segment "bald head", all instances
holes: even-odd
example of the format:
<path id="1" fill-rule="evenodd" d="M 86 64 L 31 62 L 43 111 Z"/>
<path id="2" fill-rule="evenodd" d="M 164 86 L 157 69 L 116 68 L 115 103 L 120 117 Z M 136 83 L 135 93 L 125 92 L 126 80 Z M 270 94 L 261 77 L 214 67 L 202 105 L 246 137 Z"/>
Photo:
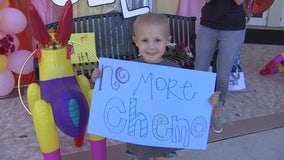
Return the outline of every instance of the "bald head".
<path id="1" fill-rule="evenodd" d="M 165 15 L 158 13 L 146 13 L 148 14 L 144 14 L 137 17 L 134 23 L 134 35 L 135 33 L 135 32 L 139 26 L 150 25 L 158 25 L 165 29 L 165 33 L 168 37 L 170 34 L 169 24 L 168 19 Z"/>

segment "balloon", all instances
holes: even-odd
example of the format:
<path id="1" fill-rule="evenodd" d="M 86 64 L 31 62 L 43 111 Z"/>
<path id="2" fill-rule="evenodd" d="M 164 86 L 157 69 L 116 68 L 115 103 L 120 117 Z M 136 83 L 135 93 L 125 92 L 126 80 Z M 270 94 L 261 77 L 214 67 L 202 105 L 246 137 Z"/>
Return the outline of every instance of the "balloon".
<path id="1" fill-rule="evenodd" d="M 27 20 L 24 14 L 19 10 L 15 8 L 4 8 L 0 10 L 0 21 L 1 19 L 0 26 L 0 31 L 7 33 L 13 34 L 17 34 L 23 31 L 25 28 L 27 24 Z"/>
<path id="2" fill-rule="evenodd" d="M 17 51 L 12 54 L 11 54 L 7 56 L 8 64 L 8 68 L 12 71 L 18 74 L 19 74 L 22 67 L 24 63 L 28 57 L 31 53 L 30 51 L 26 50 L 17 50 Z M 24 69 L 23 68 L 22 74 L 27 74 L 32 72 L 33 70 L 33 60 L 31 57 L 27 62 Z"/>
<path id="3" fill-rule="evenodd" d="M 13 89 L 15 84 L 15 80 L 13 75 L 11 71 L 7 69 L 4 70 L 4 71 L 0 73 L 0 96 L 4 96 L 9 94 Z"/>
<path id="4" fill-rule="evenodd" d="M 16 35 L 7 34 L 0 32 L 0 54 L 5 54 L 7 55 L 16 51 L 19 47 L 19 40 Z"/>
<path id="5" fill-rule="evenodd" d="M 4 38 L 6 35 L 6 33 L 0 32 L 0 39 Z"/>
<path id="6" fill-rule="evenodd" d="M 0 73 L 6 69 L 7 65 L 7 59 L 5 55 L 1 55 L 0 53 Z"/>

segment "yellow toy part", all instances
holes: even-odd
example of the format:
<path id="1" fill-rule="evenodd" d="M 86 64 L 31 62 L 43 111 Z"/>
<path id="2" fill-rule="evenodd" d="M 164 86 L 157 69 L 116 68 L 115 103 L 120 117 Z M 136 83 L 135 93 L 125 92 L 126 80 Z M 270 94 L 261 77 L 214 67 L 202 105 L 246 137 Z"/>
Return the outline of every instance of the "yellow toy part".
<path id="1" fill-rule="evenodd" d="M 31 110 L 32 115 L 34 123 L 35 130 L 37 135 L 40 146 L 43 153 L 51 153 L 59 149 L 59 142 L 55 124 L 54 121 L 52 113 L 51 105 L 47 103 L 43 100 L 39 100 L 35 102 L 34 106 Z"/>
<path id="2" fill-rule="evenodd" d="M 9 7 L 10 3 L 9 4 L 9 0 L 3 0 L 1 4 L 0 5 L 0 9 L 3 8 L 5 8 Z"/>
<path id="3" fill-rule="evenodd" d="M 5 55 L 0 55 L 0 63 L 1 61 L 0 66 L 0 72 L 4 71 L 6 69 L 7 65 L 7 59 Z"/>
<path id="4" fill-rule="evenodd" d="M 61 159 L 59 140 L 57 133 L 57 128 L 67 135 L 74 138 L 75 146 L 80 147 L 83 143 L 87 127 L 90 106 L 92 97 L 90 94 L 92 93 L 89 80 L 84 75 L 76 76 L 73 71 L 73 66 L 71 62 L 71 45 L 67 44 L 69 38 L 72 31 L 72 5 L 71 0 L 67 0 L 66 4 L 63 9 L 62 15 L 58 23 L 57 29 L 55 34 L 47 32 L 43 23 L 34 6 L 31 4 L 28 10 L 28 15 L 32 33 L 35 39 L 39 42 L 38 49 L 29 56 L 28 59 L 33 55 L 38 58 L 39 70 L 39 82 L 30 84 L 28 88 L 27 94 L 29 109 L 25 108 L 31 115 L 32 117 L 39 145 L 45 160 L 57 160 Z M 106 160 L 106 139 L 102 137 L 91 135 L 90 140 L 92 150 L 93 160 Z M 27 59 L 20 71 L 22 72 L 27 62 Z M 18 90 L 21 77 L 20 73 L 18 85 Z M 20 90 L 19 91 L 20 98 L 21 97 Z"/>
<path id="5" fill-rule="evenodd" d="M 92 97 L 89 97 L 88 95 L 91 90 L 90 83 L 88 79 L 84 76 L 82 75 L 78 75 L 80 76 L 76 76 L 78 82 L 81 90 L 86 98 L 88 103 L 88 106 L 90 106 Z"/>
<path id="6" fill-rule="evenodd" d="M 67 47 L 63 47 L 55 50 L 46 49 L 42 49 L 41 52 L 39 65 L 40 71 L 40 78 L 38 78 L 42 81 L 51 80 L 51 79 L 65 77 L 74 76 L 74 74 L 70 58 L 67 58 Z M 52 62 L 52 66 L 51 64 Z"/>
<path id="7" fill-rule="evenodd" d="M 43 153 L 50 153 L 54 152 L 59 149 L 59 143 L 58 136 L 56 130 L 56 125 L 55 125 L 52 113 L 51 105 L 40 99 L 40 86 L 35 83 L 31 83 L 33 84 L 30 84 L 27 90 L 27 98 L 30 109 L 34 123 L 34 127 L 37 135 L 40 146 Z"/>
<path id="8" fill-rule="evenodd" d="M 30 111 L 34 106 L 35 102 L 40 99 L 40 89 L 39 85 L 35 83 L 31 83 L 28 87 L 27 92 L 27 100 L 30 107 Z"/>

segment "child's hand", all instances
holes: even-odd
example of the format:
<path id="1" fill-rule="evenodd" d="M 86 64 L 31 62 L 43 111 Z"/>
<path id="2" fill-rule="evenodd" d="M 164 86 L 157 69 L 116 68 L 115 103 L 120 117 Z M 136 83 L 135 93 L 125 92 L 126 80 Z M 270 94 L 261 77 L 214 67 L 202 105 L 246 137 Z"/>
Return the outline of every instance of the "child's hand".
<path id="1" fill-rule="evenodd" d="M 222 91 L 215 91 L 217 92 L 213 92 L 215 93 L 210 97 L 209 101 L 215 108 L 218 104 L 219 100 L 219 96 L 221 92 Z"/>
<path id="2" fill-rule="evenodd" d="M 101 74 L 99 69 L 97 68 L 96 67 L 92 73 L 91 78 L 91 80 L 94 84 L 96 80 L 96 79 L 101 77 Z"/>

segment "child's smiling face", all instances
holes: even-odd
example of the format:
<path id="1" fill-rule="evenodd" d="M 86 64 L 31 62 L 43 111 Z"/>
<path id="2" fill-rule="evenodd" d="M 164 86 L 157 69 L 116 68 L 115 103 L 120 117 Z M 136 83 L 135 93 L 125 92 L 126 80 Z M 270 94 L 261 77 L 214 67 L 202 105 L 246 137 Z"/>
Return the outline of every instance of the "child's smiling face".
<path id="1" fill-rule="evenodd" d="M 144 60 L 145 61 L 149 63 L 158 63 L 162 61 L 163 60 L 162 55 L 165 53 L 166 47 L 170 41 L 171 35 L 170 37 L 167 33 L 166 27 L 161 24 L 154 23 L 152 24 L 140 24 L 135 30 L 135 36 L 133 36 L 133 39 L 136 45 L 139 49 L 139 52 Z"/>

